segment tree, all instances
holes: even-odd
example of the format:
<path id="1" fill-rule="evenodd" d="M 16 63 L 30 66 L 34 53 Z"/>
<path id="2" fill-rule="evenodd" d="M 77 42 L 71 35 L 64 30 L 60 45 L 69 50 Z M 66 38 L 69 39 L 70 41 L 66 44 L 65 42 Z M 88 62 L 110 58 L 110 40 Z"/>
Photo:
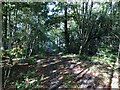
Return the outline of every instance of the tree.
<path id="1" fill-rule="evenodd" d="M 65 33 L 64 31 L 65 35 L 65 39 L 66 51 L 69 52 L 69 35 L 67 25 L 67 4 L 65 4 Z"/>

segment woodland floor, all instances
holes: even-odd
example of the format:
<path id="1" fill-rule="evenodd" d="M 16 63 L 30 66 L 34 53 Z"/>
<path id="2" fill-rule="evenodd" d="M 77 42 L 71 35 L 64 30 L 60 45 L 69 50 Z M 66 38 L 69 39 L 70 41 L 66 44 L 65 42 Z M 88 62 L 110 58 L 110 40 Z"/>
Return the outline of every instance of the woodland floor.
<path id="1" fill-rule="evenodd" d="M 83 89 L 92 90 L 102 90 L 106 88 L 106 90 L 110 90 L 113 78 L 116 79 L 118 79 L 118 77 L 113 75 L 113 62 L 111 66 L 111 64 L 105 63 L 101 61 L 96 61 L 98 62 L 83 59 L 79 60 L 76 55 L 54 55 L 41 59 L 38 60 L 36 65 L 34 66 L 33 71 L 37 71 L 34 73 L 38 76 L 36 77 L 40 77 L 40 83 L 39 88 L 48 88 L 48 90 L 58 90 L 62 88 L 62 90 L 68 88 L 68 90 L 74 90 L 79 89 L 79 90 Z M 115 82 L 114 85 L 114 87 L 119 83 L 117 82 Z M 37 89 L 35 90 L 40 90 L 38 89 Z M 118 90 L 117 88 L 116 90 Z M 31 72 L 32 74 L 32 71 Z"/>

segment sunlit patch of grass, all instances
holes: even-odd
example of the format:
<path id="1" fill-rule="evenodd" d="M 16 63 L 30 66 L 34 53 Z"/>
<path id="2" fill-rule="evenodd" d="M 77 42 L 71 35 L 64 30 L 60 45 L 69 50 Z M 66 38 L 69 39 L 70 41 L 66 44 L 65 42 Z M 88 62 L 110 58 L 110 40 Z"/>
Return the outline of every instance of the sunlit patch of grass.
<path id="1" fill-rule="evenodd" d="M 93 61 L 99 61 L 100 62 L 101 61 L 105 63 L 111 64 L 112 62 L 116 61 L 117 57 L 117 56 L 110 52 L 110 49 L 104 48 L 100 48 L 99 51 L 96 56 L 93 56 L 89 58 Z"/>

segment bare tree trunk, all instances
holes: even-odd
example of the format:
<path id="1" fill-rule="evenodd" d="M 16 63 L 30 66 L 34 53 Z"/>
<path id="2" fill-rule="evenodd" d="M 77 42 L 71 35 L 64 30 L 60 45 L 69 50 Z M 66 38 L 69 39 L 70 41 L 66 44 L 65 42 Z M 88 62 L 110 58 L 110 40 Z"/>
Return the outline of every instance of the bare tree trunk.
<path id="1" fill-rule="evenodd" d="M 11 48 L 12 35 L 11 22 L 11 11 L 9 9 L 9 48 Z"/>
<path id="2" fill-rule="evenodd" d="M 5 7 L 5 13 L 4 17 L 5 15 L 4 26 L 4 35 L 3 40 L 4 38 L 3 42 L 4 50 L 7 50 L 8 46 L 7 48 L 7 4 Z M 6 4 L 6 3 L 5 2 L 5 4 Z"/>
<path id="3" fill-rule="evenodd" d="M 83 14 L 83 21 L 82 21 L 82 26 L 81 26 L 81 29 L 79 28 L 79 30 L 81 30 L 81 37 L 82 37 L 82 40 L 80 41 L 80 47 L 79 47 L 79 55 L 81 55 L 82 52 L 84 48 L 88 43 L 90 41 L 91 33 L 92 33 L 93 26 L 87 26 L 88 28 L 91 27 L 90 30 L 87 31 L 85 30 L 85 26 L 84 25 L 85 24 L 85 20 L 88 20 L 89 19 L 90 20 L 91 19 L 91 12 L 92 12 L 93 2 L 91 2 L 91 6 L 89 12 L 88 12 L 88 2 L 83 2 L 82 9 L 83 11 L 82 11 L 82 14 Z M 86 23 L 91 24 L 89 22 Z M 89 14 L 89 15 L 88 14 Z M 85 31 L 86 31 L 86 32 Z"/>
<path id="4" fill-rule="evenodd" d="M 69 52 L 69 35 L 67 25 L 67 5 L 65 5 L 65 39 L 66 51 Z"/>

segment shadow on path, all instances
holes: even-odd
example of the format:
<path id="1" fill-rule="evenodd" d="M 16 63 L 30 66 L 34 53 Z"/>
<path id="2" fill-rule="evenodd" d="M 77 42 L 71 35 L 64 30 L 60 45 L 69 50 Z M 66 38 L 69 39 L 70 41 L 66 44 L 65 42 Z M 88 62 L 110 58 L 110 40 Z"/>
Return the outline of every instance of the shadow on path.
<path id="1" fill-rule="evenodd" d="M 76 61 L 71 57 L 65 57 L 61 55 L 55 55 L 57 56 L 52 56 L 43 60 L 43 62 L 39 62 L 37 68 L 37 74 L 41 76 L 41 88 L 45 87 L 49 89 L 47 90 L 56 90 L 60 88 L 87 88 L 91 90 L 96 90 L 100 88 L 109 88 L 108 83 L 109 85 L 109 81 L 107 82 L 105 82 L 105 79 L 104 79 L 102 74 L 97 72 L 98 66 L 99 64 L 100 70 L 103 66 L 104 67 L 104 65 L 98 62 L 95 63 L 95 62 L 84 60 L 76 60 Z M 104 70 L 104 74 L 105 72 L 108 78 L 109 77 L 109 73 L 108 75 Z M 105 66 L 108 67 L 106 64 Z M 94 68 L 91 67 L 95 66 L 94 67 Z"/>

